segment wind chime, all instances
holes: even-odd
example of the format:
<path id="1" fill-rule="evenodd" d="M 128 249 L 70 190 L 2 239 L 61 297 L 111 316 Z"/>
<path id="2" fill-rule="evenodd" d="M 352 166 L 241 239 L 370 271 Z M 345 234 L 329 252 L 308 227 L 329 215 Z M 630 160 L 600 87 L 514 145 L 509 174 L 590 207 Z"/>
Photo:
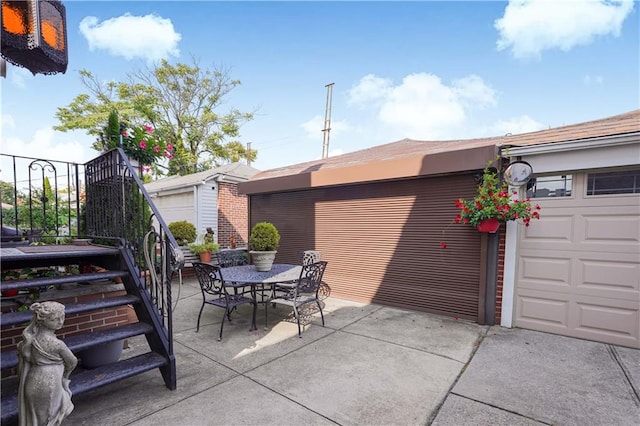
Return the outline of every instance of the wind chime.
<path id="1" fill-rule="evenodd" d="M 66 19 L 66 10 L 60 0 L 1 0 L 1 56 L 12 64 L 26 68 L 34 74 L 47 74 L 66 73 L 68 62 Z"/>

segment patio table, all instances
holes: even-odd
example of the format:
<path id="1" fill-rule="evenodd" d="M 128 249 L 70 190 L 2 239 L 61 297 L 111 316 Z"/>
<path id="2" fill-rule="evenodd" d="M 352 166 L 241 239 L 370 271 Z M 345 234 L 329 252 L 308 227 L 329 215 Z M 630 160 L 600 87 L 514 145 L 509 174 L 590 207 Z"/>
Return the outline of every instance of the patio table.
<path id="1" fill-rule="evenodd" d="M 302 271 L 302 266 L 293 264 L 273 264 L 271 270 L 263 272 L 256 270 L 254 265 L 244 265 L 221 268 L 222 277 L 226 283 L 233 283 L 232 287 L 249 286 L 253 298 L 257 302 L 257 289 L 259 286 L 264 293 L 265 287 L 277 284 L 288 283 L 294 282 L 298 280 Z M 252 330 L 257 330 L 255 313 L 253 319 Z M 260 303 L 264 303 L 264 296 Z"/>

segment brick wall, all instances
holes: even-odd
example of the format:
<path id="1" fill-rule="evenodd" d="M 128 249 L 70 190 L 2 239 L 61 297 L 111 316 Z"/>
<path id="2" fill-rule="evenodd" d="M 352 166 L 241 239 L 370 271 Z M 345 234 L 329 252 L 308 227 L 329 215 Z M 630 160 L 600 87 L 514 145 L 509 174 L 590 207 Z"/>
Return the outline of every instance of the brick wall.
<path id="1" fill-rule="evenodd" d="M 120 326 L 137 322 L 137 317 L 132 306 L 123 306 L 122 307 L 105 309 L 79 314 L 70 314 L 66 315 L 63 327 L 55 333 L 58 337 L 63 338 L 82 333 L 91 332 L 116 326 Z M 97 293 L 57 298 L 43 293 L 39 301 L 50 300 L 54 300 L 64 304 L 90 301 L 105 298 L 126 295 L 126 290 L 118 290 L 114 291 L 98 291 Z M 0 343 L 0 347 L 2 352 L 15 349 L 18 342 L 22 340 L 22 332 L 27 324 L 24 324 L 3 328 Z M 10 312 L 17 306 L 2 306 L 2 312 Z M 10 376 L 14 372 L 8 372 Z M 6 376 L 4 371 L 2 377 Z M 64 290 L 59 292 L 63 294 Z"/>
<path id="2" fill-rule="evenodd" d="M 238 195 L 237 184 L 220 182 L 219 184 L 218 203 L 218 242 L 221 248 L 231 247 L 231 242 L 232 236 L 235 238 L 236 246 L 239 247 L 247 246 L 248 234 L 248 199 L 246 195 Z"/>

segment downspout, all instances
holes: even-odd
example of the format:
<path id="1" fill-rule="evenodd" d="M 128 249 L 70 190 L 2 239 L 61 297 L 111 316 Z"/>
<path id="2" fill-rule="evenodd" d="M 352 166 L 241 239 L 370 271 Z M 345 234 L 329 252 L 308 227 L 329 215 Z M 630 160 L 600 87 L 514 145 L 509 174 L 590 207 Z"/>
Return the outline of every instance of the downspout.
<path id="1" fill-rule="evenodd" d="M 199 209 L 198 189 L 198 185 L 194 185 L 193 187 L 194 209 L 195 221 L 196 232 L 198 233 L 200 228 L 199 217 L 199 213 L 198 215 Z"/>

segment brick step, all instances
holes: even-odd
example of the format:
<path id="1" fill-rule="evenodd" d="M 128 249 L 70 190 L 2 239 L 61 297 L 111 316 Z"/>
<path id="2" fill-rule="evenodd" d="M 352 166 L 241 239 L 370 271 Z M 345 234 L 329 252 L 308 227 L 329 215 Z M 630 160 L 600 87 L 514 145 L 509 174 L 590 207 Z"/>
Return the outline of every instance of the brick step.
<path id="1" fill-rule="evenodd" d="M 65 315 L 81 313 L 102 309 L 139 303 L 139 298 L 134 295 L 125 295 L 121 296 L 113 297 L 103 299 L 99 299 L 90 301 L 65 304 Z M 6 327 L 19 324 L 28 323 L 32 317 L 32 313 L 28 311 L 24 312 L 11 312 L 0 315 L 0 327 Z"/>
<path id="2" fill-rule="evenodd" d="M 108 329 L 98 330 L 90 333 L 74 335 L 61 340 L 75 353 L 97 345 L 128 338 L 149 333 L 153 331 L 153 327 L 147 323 L 138 322 Z M 16 367 L 18 363 L 17 350 L 5 351 L 1 353 L 1 370 L 4 370 Z"/>
<path id="3" fill-rule="evenodd" d="M 166 365 L 169 361 L 155 352 L 150 352 L 120 361 L 115 363 L 89 370 L 78 371 L 77 373 L 72 373 L 70 380 L 70 387 L 73 395 L 81 394 L 98 388 L 145 372 Z M 17 419 L 18 410 L 17 401 L 17 394 L 2 398 L 1 411 L 1 417 L 2 425 L 9 425 Z"/>
<path id="4" fill-rule="evenodd" d="M 3 281 L 0 284 L 0 289 L 3 291 L 17 289 L 28 289 L 56 285 L 56 286 L 81 282 L 87 282 L 103 280 L 109 280 L 117 278 L 123 278 L 129 274 L 125 271 L 106 271 L 104 272 L 99 272 L 74 275 L 67 275 L 52 277 L 44 277 L 40 278 Z"/>

